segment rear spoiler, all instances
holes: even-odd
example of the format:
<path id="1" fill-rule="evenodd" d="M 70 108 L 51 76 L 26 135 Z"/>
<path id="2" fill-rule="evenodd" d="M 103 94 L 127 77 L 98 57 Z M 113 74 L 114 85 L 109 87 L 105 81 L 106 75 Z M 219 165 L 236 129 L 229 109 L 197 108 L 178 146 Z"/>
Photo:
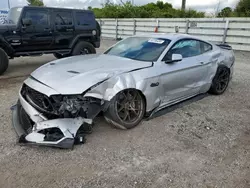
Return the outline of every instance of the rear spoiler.
<path id="1" fill-rule="evenodd" d="M 227 44 L 221 44 L 223 43 L 219 44 L 216 44 L 217 46 L 223 49 L 232 50 L 232 47 L 231 46 Z"/>

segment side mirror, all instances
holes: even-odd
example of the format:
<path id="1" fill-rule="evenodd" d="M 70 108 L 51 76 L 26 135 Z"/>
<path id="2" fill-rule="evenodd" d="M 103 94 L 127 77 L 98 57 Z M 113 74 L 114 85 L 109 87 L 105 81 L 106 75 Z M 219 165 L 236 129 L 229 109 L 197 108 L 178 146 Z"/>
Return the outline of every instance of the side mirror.
<path id="1" fill-rule="evenodd" d="M 172 59 L 165 62 L 168 63 L 173 63 L 177 62 L 182 61 L 183 58 L 181 54 L 172 54 Z"/>
<path id="2" fill-rule="evenodd" d="M 28 18 L 23 18 L 22 20 L 22 24 L 25 26 L 29 26 L 32 25 L 32 20 Z"/>
<path id="3" fill-rule="evenodd" d="M 172 61 L 176 62 L 181 61 L 182 61 L 183 58 L 181 54 L 172 54 Z"/>

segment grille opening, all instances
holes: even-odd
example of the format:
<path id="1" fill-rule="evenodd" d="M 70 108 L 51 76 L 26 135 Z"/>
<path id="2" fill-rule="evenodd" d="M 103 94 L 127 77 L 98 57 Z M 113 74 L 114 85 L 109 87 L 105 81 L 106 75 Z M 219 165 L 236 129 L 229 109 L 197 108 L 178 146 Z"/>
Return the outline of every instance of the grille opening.
<path id="1" fill-rule="evenodd" d="M 24 84 L 21 90 L 21 95 L 25 98 L 27 102 L 39 111 L 46 112 L 53 112 L 53 106 L 49 97 L 44 94 L 37 91 L 31 88 L 25 84 Z"/>

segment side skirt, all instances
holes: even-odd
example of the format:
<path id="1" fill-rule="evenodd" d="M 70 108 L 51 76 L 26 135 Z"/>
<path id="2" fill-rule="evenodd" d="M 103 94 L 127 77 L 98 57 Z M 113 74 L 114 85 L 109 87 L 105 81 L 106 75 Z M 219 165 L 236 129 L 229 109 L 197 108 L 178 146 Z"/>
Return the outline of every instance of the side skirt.
<path id="1" fill-rule="evenodd" d="M 40 51 L 33 51 L 21 52 L 17 52 L 13 55 L 16 56 L 32 56 L 45 54 L 56 53 L 62 54 L 63 55 L 68 54 L 72 51 L 69 49 L 66 49 L 62 50 L 56 50 Z"/>
<path id="2" fill-rule="evenodd" d="M 202 94 L 198 94 L 183 98 L 173 102 L 167 104 L 156 108 L 153 111 L 146 113 L 145 120 L 147 121 L 153 118 L 160 116 L 177 109 L 186 105 L 188 105 L 192 103 L 202 99 L 210 95 L 208 93 L 204 93 Z"/>

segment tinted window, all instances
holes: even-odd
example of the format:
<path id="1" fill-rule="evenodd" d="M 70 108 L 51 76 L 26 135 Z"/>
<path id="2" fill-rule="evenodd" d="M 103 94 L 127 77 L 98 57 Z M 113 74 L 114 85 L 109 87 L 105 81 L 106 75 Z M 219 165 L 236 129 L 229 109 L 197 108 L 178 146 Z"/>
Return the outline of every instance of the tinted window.
<path id="1" fill-rule="evenodd" d="M 32 20 L 32 25 L 48 25 L 48 12 L 44 10 L 27 10 L 27 12 L 25 14 L 25 18 L 28 18 Z"/>
<path id="2" fill-rule="evenodd" d="M 56 13 L 55 20 L 55 25 L 72 25 L 73 23 L 72 19 L 72 15 L 71 12 L 56 12 L 55 15 Z"/>
<path id="3" fill-rule="evenodd" d="M 95 18 L 93 13 L 87 12 L 77 12 L 76 15 L 77 25 L 84 26 L 86 26 L 95 25 Z"/>
<path id="4" fill-rule="evenodd" d="M 181 54 L 183 57 L 184 58 L 195 56 L 199 55 L 203 53 L 201 48 L 201 44 L 200 41 L 189 39 L 191 40 L 187 39 L 189 40 L 182 40 L 176 43 L 169 51 L 164 59 L 165 60 L 171 60 L 172 58 L 172 54 Z"/>

